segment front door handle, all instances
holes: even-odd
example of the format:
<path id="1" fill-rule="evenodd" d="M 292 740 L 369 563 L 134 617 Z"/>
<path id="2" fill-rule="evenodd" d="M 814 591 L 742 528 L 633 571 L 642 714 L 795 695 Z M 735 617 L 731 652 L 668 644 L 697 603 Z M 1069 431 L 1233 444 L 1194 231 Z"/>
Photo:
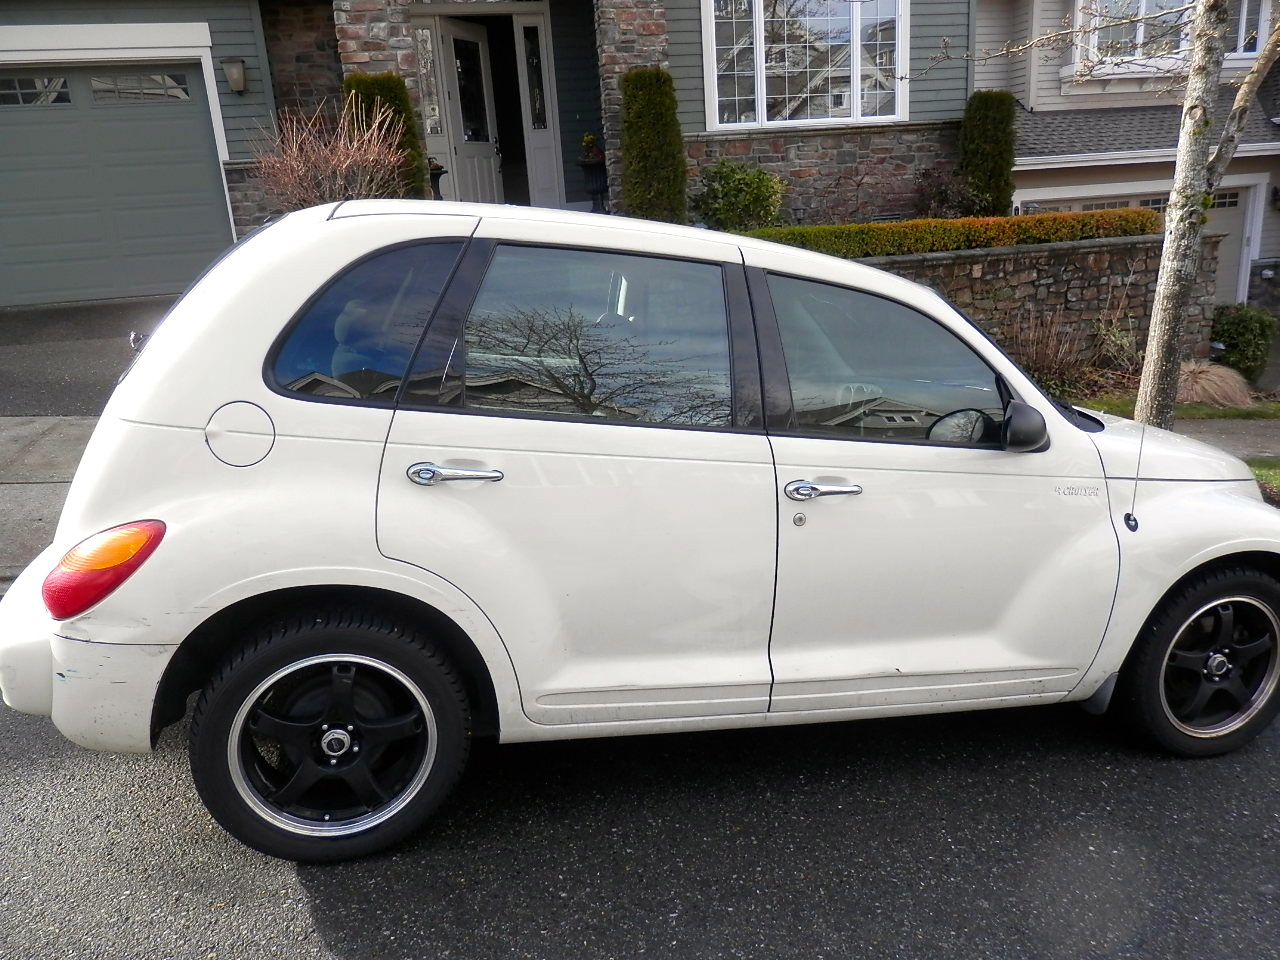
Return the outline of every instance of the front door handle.
<path id="1" fill-rule="evenodd" d="M 501 470 L 488 470 L 444 467 L 428 462 L 414 464 L 407 469 L 407 477 L 419 485 L 434 485 L 444 481 L 470 480 L 499 481 L 505 477 Z"/>
<path id="2" fill-rule="evenodd" d="M 796 480 L 785 484 L 784 491 L 787 497 L 797 501 L 805 501 L 825 496 L 858 495 L 862 493 L 862 486 L 854 484 L 849 485 L 841 484 L 820 483 L 804 480 Z"/>

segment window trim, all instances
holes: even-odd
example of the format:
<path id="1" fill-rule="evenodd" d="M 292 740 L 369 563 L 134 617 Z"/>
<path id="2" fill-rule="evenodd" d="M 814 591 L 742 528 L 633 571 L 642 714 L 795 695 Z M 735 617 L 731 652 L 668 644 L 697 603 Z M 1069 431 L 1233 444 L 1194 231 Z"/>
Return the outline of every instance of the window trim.
<path id="1" fill-rule="evenodd" d="M 827 441 L 935 447 L 944 449 L 988 452 L 1005 449 L 1000 442 L 969 444 L 924 439 L 856 436 L 808 429 L 796 423 L 796 415 L 780 328 L 768 284 L 769 275 L 828 286 L 885 300 L 925 317 L 968 349 L 990 372 L 1002 400 L 1011 399 L 1022 401 L 1022 397 L 987 358 L 936 316 L 917 307 L 877 291 L 785 271 L 754 267 L 746 267 L 755 311 L 765 394 L 767 434 Z M 989 335 L 957 310 L 959 315 L 976 328 L 988 342 L 994 344 Z"/>
<path id="2" fill-rule="evenodd" d="M 553 243 L 497 238 L 474 238 L 464 251 L 410 361 L 410 373 L 415 368 L 420 353 L 432 342 L 439 348 L 465 338 L 465 325 L 498 246 L 507 246 L 611 254 L 707 265 L 720 268 L 724 287 L 729 356 L 732 424 L 722 426 L 617 420 L 520 411 L 470 409 L 462 405 L 416 402 L 407 395 L 407 376 L 396 396 L 396 410 L 401 411 L 530 420 L 578 425 L 683 430 L 702 432 L 764 434 L 764 403 L 760 390 L 760 353 L 751 313 L 753 305 L 741 263 L 584 244 Z M 445 374 L 452 379 L 454 367 Z"/>
<path id="3" fill-rule="evenodd" d="M 262 367 L 262 381 L 272 393 L 290 400 L 368 408 L 395 409 L 407 378 L 402 378 L 399 387 L 387 397 L 375 399 L 316 395 L 290 390 L 278 381 L 275 375 L 275 364 L 285 344 L 301 321 L 319 300 L 334 284 L 365 263 L 382 255 L 406 248 L 444 243 L 458 243 L 461 247 L 442 288 L 442 292 L 410 353 L 406 374 L 411 368 L 424 339 L 441 308 L 472 242 L 467 236 L 421 238 L 391 244 L 366 253 L 345 265 L 314 290 L 279 332 L 265 355 Z"/>
<path id="4" fill-rule="evenodd" d="M 717 63 L 715 37 L 714 0 L 699 0 L 702 41 L 702 57 L 701 72 L 704 95 L 705 130 L 727 132 L 776 131 L 876 126 L 910 122 L 910 14 L 911 0 L 898 0 L 898 14 L 895 91 L 896 113 L 891 117 L 829 118 L 772 121 L 759 119 L 762 113 L 759 108 L 765 101 L 763 59 L 763 11 L 758 0 L 753 0 L 753 40 L 756 60 L 755 93 L 757 120 L 749 123 L 723 123 L 719 121 Z M 856 79 L 851 93 L 859 91 Z M 860 93 L 856 100 L 860 104 Z"/>

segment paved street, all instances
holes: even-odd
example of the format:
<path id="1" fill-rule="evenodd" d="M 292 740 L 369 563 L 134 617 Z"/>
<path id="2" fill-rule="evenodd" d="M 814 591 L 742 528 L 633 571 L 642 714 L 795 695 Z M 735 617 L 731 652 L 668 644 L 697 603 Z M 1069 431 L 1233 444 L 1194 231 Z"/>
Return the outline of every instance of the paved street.
<path id="1" fill-rule="evenodd" d="M 226 837 L 198 804 L 187 771 L 182 729 L 170 729 L 154 756 L 121 756 L 87 752 L 62 739 L 46 721 L 0 709 L 0 960 L 215 958 L 337 958 L 341 960 L 689 958 L 948 960 L 1278 960 L 1280 956 L 1280 727 L 1240 754 L 1208 761 L 1177 761 L 1131 745 L 1101 720 L 1058 707 L 802 728 L 502 747 L 480 742 L 458 794 L 423 834 L 394 853 L 354 864 L 304 868 L 258 856 Z M 0 408 L 0 516 L 5 520 L 0 575 L 43 546 L 97 406 L 128 354 L 116 333 L 41 345 L 0 342 L 0 363 L 8 381 L 29 384 Z M 1275 431 L 1255 425 L 1223 440 L 1280 456 Z M 63 402 L 56 383 L 69 355 L 87 372 Z"/>

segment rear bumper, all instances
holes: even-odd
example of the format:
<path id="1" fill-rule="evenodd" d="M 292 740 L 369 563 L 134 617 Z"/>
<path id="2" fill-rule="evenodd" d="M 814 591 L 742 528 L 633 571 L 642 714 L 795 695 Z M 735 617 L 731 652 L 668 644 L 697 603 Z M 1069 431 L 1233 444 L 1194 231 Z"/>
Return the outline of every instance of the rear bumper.
<path id="1" fill-rule="evenodd" d="M 52 717 L 55 726 L 72 742 L 94 749 L 122 752 L 145 752 L 151 750 L 151 724 L 154 699 L 164 671 L 178 644 L 105 644 L 65 638 L 56 634 L 57 622 L 50 618 L 39 595 L 40 578 L 31 576 L 32 569 L 44 569 L 38 561 L 18 578 L 0 603 L 0 691 L 6 704 L 21 712 Z"/>

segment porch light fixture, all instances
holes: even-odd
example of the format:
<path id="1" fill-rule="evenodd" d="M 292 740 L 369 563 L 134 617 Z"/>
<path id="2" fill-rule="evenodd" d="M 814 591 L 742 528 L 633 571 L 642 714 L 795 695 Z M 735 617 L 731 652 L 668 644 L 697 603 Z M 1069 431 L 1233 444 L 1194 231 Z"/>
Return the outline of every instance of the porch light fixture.
<path id="1" fill-rule="evenodd" d="M 240 58 L 224 58 L 219 61 L 226 82 L 229 89 L 238 95 L 242 95 L 246 89 L 246 82 L 245 61 Z"/>

